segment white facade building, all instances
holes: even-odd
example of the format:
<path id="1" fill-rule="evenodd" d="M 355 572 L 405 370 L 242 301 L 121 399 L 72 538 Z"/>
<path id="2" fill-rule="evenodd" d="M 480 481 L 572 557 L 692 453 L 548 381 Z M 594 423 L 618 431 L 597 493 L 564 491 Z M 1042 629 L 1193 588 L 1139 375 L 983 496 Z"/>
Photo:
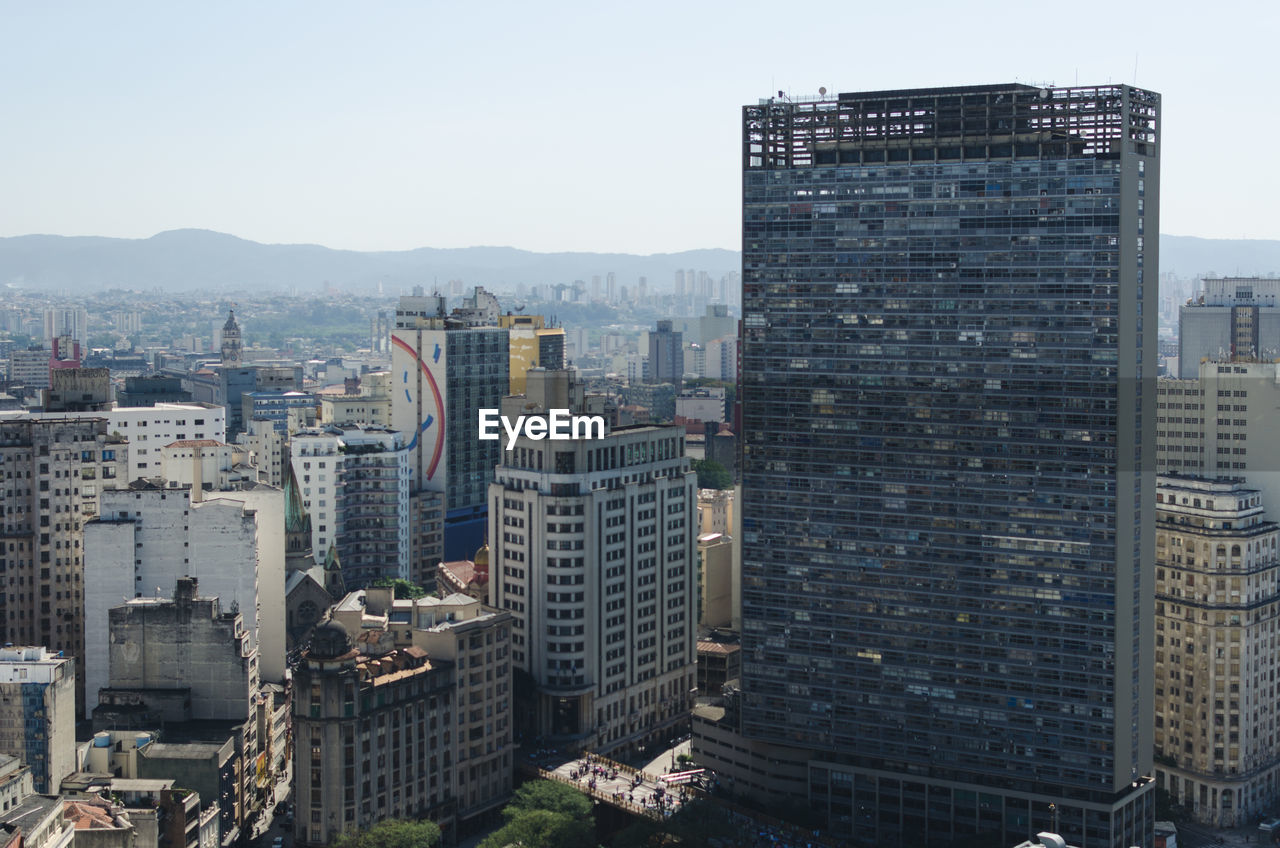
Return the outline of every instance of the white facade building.
<path id="1" fill-rule="evenodd" d="M 153 487 L 104 492 L 101 518 L 85 525 L 85 582 L 86 692 L 90 708 L 97 703 L 97 689 L 108 685 L 109 609 L 135 597 L 171 597 L 177 578 L 196 576 L 202 593 L 219 598 L 226 610 L 240 611 L 253 646 L 259 649 L 262 679 L 273 682 L 283 679 L 285 667 L 284 545 L 283 492 L 266 486 L 244 491 L 199 493 L 193 503 L 190 489 Z"/>
<path id="2" fill-rule="evenodd" d="M 108 420 L 110 430 L 118 432 L 130 441 L 128 482 L 145 477 L 161 476 L 162 471 L 162 448 L 176 441 L 189 440 L 211 440 L 226 442 L 226 410 L 222 407 L 207 403 L 158 403 L 152 407 L 124 407 L 95 414 Z M 75 415 L 95 415 L 94 413 L 71 413 Z"/>
<path id="3" fill-rule="evenodd" d="M 489 492 L 490 604 L 513 613 L 512 663 L 530 674 L 536 684 L 535 702 L 520 714 L 524 732 L 599 751 L 633 749 L 664 739 L 676 722 L 687 718 L 695 685 L 696 592 L 695 587 L 696 476 L 689 468 L 682 431 L 676 427 L 641 426 L 616 429 L 601 440 L 534 441 L 522 436 L 497 469 Z"/>
<path id="4" fill-rule="evenodd" d="M 294 435 L 289 442 L 290 464 L 297 479 L 305 510 L 311 517 L 313 554 L 318 564 L 323 564 L 331 542 L 336 540 L 341 524 L 341 471 L 343 464 L 343 443 L 337 434 L 328 431 L 308 430 Z"/>

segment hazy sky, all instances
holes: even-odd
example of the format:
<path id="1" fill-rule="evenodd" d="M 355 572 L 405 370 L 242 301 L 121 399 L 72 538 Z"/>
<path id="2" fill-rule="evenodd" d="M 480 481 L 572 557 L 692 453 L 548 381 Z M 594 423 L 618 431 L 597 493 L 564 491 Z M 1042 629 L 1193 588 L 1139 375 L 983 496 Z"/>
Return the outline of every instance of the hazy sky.
<path id="1" fill-rule="evenodd" d="M 209 228 L 264 242 L 305 242 L 358 250 L 505 245 L 540 251 L 579 250 L 653 253 L 704 247 L 740 247 L 740 106 L 785 89 L 791 94 L 1016 81 L 1064 85 L 1135 81 L 1163 94 L 1163 232 L 1226 238 L 1280 238 L 1279 77 L 1274 58 L 1280 3 L 1034 3 L 894 2 L 676 2 L 150 3 L 40 3 L 0 0 L 0 236 L 39 233 L 141 237 L 180 227 Z"/>

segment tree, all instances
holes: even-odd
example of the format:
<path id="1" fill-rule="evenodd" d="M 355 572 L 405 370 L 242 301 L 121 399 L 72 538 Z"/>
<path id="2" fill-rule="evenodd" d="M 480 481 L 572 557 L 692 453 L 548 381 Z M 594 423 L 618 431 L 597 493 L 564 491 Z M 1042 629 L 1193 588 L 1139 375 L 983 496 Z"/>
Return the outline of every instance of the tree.
<path id="1" fill-rule="evenodd" d="M 724 466 L 714 460 L 696 460 L 691 461 L 691 466 L 697 474 L 697 484 L 699 488 L 712 489 L 728 489 L 733 487 L 732 477 Z"/>
<path id="2" fill-rule="evenodd" d="M 515 792 L 511 802 L 504 808 L 503 815 L 511 819 L 517 812 L 540 810 L 566 815 L 572 818 L 585 819 L 592 815 L 592 802 L 584 793 L 567 784 L 549 780 L 533 780 L 525 783 Z"/>
<path id="3" fill-rule="evenodd" d="M 504 826 L 487 837 L 477 848 L 505 848 L 514 844 L 526 848 L 595 848 L 594 828 L 591 820 L 576 820 L 564 814 L 543 810 L 520 810 Z"/>
<path id="4" fill-rule="evenodd" d="M 333 841 L 332 848 L 431 848 L 439 843 L 441 836 L 440 828 L 432 822 L 425 820 L 388 820 L 379 823 L 368 830 L 363 832 L 349 831 L 342 834 Z"/>
<path id="5" fill-rule="evenodd" d="M 402 578 L 382 578 L 372 583 L 373 587 L 382 588 L 393 587 L 393 594 L 396 599 L 415 599 L 424 597 L 426 593 L 425 589 Z"/>
<path id="6" fill-rule="evenodd" d="M 590 799 L 572 786 L 549 780 L 535 780 L 522 785 L 502 812 L 507 823 L 480 843 L 479 848 L 503 848 L 517 844 L 523 848 L 595 848 L 593 806 Z"/>

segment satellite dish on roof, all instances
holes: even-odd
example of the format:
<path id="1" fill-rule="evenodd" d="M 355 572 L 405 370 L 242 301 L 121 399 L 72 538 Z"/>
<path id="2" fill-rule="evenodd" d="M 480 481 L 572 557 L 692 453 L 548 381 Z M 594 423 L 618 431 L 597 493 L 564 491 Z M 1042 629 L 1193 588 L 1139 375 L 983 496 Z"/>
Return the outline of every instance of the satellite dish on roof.
<path id="1" fill-rule="evenodd" d="M 821 96 L 825 96 L 827 92 L 827 90 L 825 86 L 821 86 L 819 89 L 819 93 Z"/>

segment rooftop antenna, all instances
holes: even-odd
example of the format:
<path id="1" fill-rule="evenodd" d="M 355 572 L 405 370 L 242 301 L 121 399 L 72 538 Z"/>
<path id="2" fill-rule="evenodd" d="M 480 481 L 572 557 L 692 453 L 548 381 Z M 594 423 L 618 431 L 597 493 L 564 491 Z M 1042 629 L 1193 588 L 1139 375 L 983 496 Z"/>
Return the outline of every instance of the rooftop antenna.
<path id="1" fill-rule="evenodd" d="M 1134 73 L 1133 84 L 1136 88 L 1137 85 L 1138 73 L 1138 60 L 1139 54 L 1135 51 Z"/>

